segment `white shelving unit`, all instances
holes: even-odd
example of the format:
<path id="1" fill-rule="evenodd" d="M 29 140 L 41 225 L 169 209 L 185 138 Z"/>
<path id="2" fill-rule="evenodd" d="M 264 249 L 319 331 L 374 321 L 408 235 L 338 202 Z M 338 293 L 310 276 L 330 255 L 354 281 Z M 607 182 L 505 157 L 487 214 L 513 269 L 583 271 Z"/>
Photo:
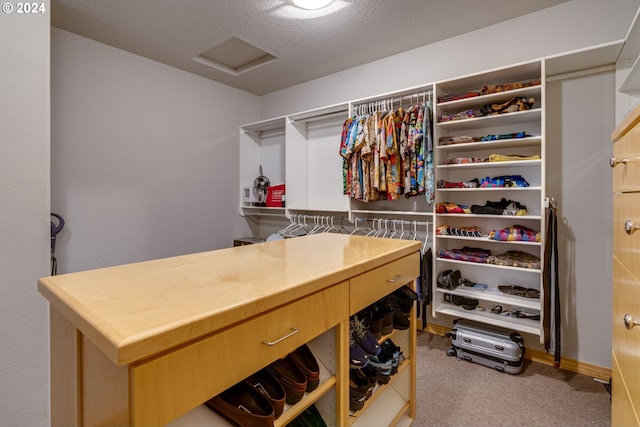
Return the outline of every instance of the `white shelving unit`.
<path id="1" fill-rule="evenodd" d="M 271 186 L 284 183 L 286 166 L 285 157 L 285 117 L 280 117 L 265 121 L 241 126 L 239 134 L 239 156 L 240 160 L 239 175 L 239 197 L 240 205 L 239 209 L 240 215 L 283 215 L 285 209 L 279 208 L 269 208 L 261 206 L 254 206 L 251 202 L 247 202 L 247 192 L 251 193 L 256 201 L 258 196 L 254 189 L 254 180 L 259 174 L 262 167 L 262 173 L 269 178 Z"/>
<path id="2" fill-rule="evenodd" d="M 519 310 L 536 315 L 541 313 L 543 296 L 534 299 L 504 294 L 497 287 L 501 285 L 517 285 L 542 291 L 542 269 L 530 269 L 441 258 L 438 252 L 466 247 L 490 250 L 494 256 L 514 249 L 531 254 L 543 261 L 545 180 L 544 83 L 544 60 L 523 64 L 437 83 L 435 89 L 437 97 L 480 91 L 484 86 L 536 81 L 540 83 L 528 87 L 436 103 L 435 147 L 436 179 L 455 183 L 506 175 L 520 175 L 529 183 L 528 187 L 452 188 L 437 188 L 436 203 L 454 203 L 469 208 L 474 205 L 483 206 L 488 201 L 512 200 L 525 205 L 528 211 L 527 215 L 517 216 L 464 213 L 434 213 L 434 232 L 439 226 L 462 227 L 478 226 L 482 237 L 462 237 L 436 234 L 434 241 L 434 294 L 432 310 L 434 318 L 441 314 L 474 320 L 543 337 L 541 320 L 509 317 L 491 312 L 491 308 L 500 305 L 505 310 Z M 481 106 L 507 102 L 515 97 L 534 98 L 534 106 L 529 110 L 448 121 L 439 121 L 438 117 L 472 109 L 478 116 Z M 488 238 L 488 234 L 493 230 L 499 230 L 514 225 L 521 225 L 542 233 L 542 242 L 496 241 Z M 460 270 L 462 277 L 473 282 L 487 285 L 486 291 L 462 286 L 451 291 L 437 287 L 437 276 L 447 269 Z M 524 131 L 525 137 L 450 144 L 438 144 L 439 137 L 466 136 L 477 138 L 512 134 Z M 446 293 L 476 299 L 484 310 L 466 310 L 444 300 Z M 488 162 L 490 154 L 530 156 L 538 155 L 541 159 Z M 487 160 L 480 162 L 449 164 L 450 159 L 464 157 Z"/>
<path id="3" fill-rule="evenodd" d="M 270 227 L 276 219 L 286 225 L 292 214 L 327 214 L 348 219 L 353 226 L 356 218 L 396 218 L 428 224 L 435 258 L 439 250 L 466 246 L 488 248 L 496 255 L 513 249 L 527 252 L 543 260 L 544 249 L 546 184 L 545 179 L 545 83 L 577 75 L 614 70 L 617 57 L 632 58 L 618 65 L 638 70 L 637 16 L 628 38 L 507 67 L 417 86 L 271 119 L 243 126 L 240 130 L 240 213 L 258 221 L 263 217 Z M 356 114 L 358 108 L 391 99 L 397 109 L 398 102 L 416 103 L 415 94 L 431 92 L 434 103 L 434 171 L 436 180 L 459 181 L 504 175 L 522 175 L 531 185 L 525 188 L 436 189 L 436 199 L 431 206 L 422 196 L 392 201 L 360 202 L 344 195 L 342 185 L 342 159 L 338 152 L 344 121 Z M 542 270 L 490 265 L 436 258 L 434 264 L 432 316 L 466 318 L 531 334 L 543 341 L 542 321 L 502 316 L 490 312 L 490 308 L 496 305 L 542 315 L 545 296 L 542 291 Z M 436 203 L 447 201 L 470 205 L 499 200 L 503 197 L 524 204 L 529 212 L 523 217 L 435 213 Z M 461 287 L 448 293 L 478 299 L 486 311 L 469 311 L 444 301 L 445 291 L 435 286 L 438 273 L 445 269 L 459 269 L 464 278 L 489 285 L 485 291 Z M 285 183 L 286 187 L 286 206 L 278 208 L 248 206 L 243 203 L 244 187 L 252 187 L 260 165 L 273 184 Z M 479 109 L 483 105 L 504 102 L 516 96 L 534 97 L 534 108 L 526 111 L 447 122 L 437 122 L 438 114 L 455 114 L 469 108 Z M 475 91 L 486 85 L 502 84 L 539 79 L 540 85 L 447 102 L 437 102 L 438 95 Z M 486 234 L 516 224 L 541 232 L 541 242 L 506 242 L 489 240 Z M 541 160 L 515 160 L 503 162 L 456 164 L 443 164 L 446 159 L 462 156 L 486 157 L 494 153 L 501 154 L 540 155 Z M 448 135 L 464 135 L 477 136 L 496 135 L 525 131 L 527 137 L 438 146 L 438 137 Z M 478 225 L 483 233 L 482 238 L 436 236 L 435 230 L 442 224 L 458 227 Z M 542 295 L 535 299 L 502 294 L 497 287 L 504 284 L 539 289 Z M 635 100 L 638 94 L 635 73 L 631 73 L 624 85 L 625 95 Z M 370 416 L 377 419 L 373 410 L 367 410 L 355 424 L 365 425 Z"/>

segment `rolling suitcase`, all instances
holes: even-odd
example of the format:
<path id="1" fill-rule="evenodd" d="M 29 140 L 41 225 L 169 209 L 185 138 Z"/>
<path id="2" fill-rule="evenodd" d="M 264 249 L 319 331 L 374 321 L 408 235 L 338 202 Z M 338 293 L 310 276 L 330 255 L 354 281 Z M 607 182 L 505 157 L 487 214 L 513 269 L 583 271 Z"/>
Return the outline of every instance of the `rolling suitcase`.
<path id="1" fill-rule="evenodd" d="M 524 341 L 519 333 L 501 328 L 467 320 L 457 319 L 454 323 L 453 329 L 444 335 L 452 339 L 452 348 L 446 352 L 449 355 L 511 374 L 517 374 L 521 372 L 525 352 Z"/>

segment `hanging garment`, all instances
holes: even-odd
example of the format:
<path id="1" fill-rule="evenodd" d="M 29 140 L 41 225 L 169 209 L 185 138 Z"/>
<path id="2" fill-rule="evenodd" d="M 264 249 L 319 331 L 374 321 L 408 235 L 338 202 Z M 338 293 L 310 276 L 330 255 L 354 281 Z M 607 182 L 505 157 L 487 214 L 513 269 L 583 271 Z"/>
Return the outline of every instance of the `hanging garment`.
<path id="1" fill-rule="evenodd" d="M 432 298 L 431 288 L 432 284 L 432 250 L 429 246 L 425 253 L 421 253 L 420 265 L 421 273 L 420 277 L 421 291 L 421 296 L 420 305 L 421 309 L 422 329 L 425 329 L 427 325 L 427 319 L 428 315 L 426 307 L 431 304 Z"/>
<path id="2" fill-rule="evenodd" d="M 551 202 L 546 212 L 547 220 L 547 229 L 544 254 L 544 265 L 543 286 L 545 298 L 543 310 L 544 314 L 543 319 L 544 346 L 547 353 L 553 346 L 554 360 L 555 367 L 560 367 L 561 353 L 561 317 L 559 295 L 558 264 L 557 223 L 557 209 L 554 202 Z"/>
<path id="3" fill-rule="evenodd" d="M 430 189 L 427 200 L 431 203 L 433 199 L 433 182 L 429 183 L 427 179 L 433 180 L 432 148 L 432 131 L 430 102 L 419 105 L 411 106 L 406 109 L 401 107 L 394 111 L 377 111 L 367 114 L 350 117 L 343 124 L 340 145 L 340 154 L 343 160 L 342 176 L 343 184 L 343 193 L 354 199 L 366 202 L 381 200 L 397 200 L 403 196 L 408 197 L 424 194 Z"/>

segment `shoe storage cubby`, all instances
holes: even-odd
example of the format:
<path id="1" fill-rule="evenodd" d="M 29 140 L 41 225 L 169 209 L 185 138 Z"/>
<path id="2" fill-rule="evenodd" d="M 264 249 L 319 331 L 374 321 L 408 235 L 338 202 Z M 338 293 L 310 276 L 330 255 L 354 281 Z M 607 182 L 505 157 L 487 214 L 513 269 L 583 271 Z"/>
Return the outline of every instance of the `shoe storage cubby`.
<path id="1" fill-rule="evenodd" d="M 302 399 L 294 405 L 285 404 L 283 413 L 274 423 L 274 427 L 285 426 L 298 416 L 307 408 L 312 405 L 316 407 L 322 418 L 328 426 L 336 426 L 336 394 L 335 390 L 337 369 L 336 330 L 334 328 L 306 343 L 316 359 L 320 372 L 320 385 L 310 393 L 305 393 Z M 203 404 L 194 409 L 167 425 L 169 427 L 200 427 L 204 425 L 211 427 L 228 427 L 232 425 L 229 421 Z"/>
<path id="2" fill-rule="evenodd" d="M 436 83 L 435 172 L 438 183 L 434 212 L 434 267 L 432 312 L 435 317 L 442 314 L 479 321 L 539 336 L 542 341 L 541 315 L 542 309 L 542 266 L 544 252 L 545 206 L 544 62 L 537 61 L 453 80 Z M 492 257 L 520 253 L 531 255 L 539 260 L 540 266 L 531 268 L 491 263 Z M 463 284 L 452 290 L 437 286 L 439 274 L 447 270 L 459 270 L 468 287 Z M 529 240 L 519 241 L 507 237 L 507 229 L 518 225 L 539 234 L 540 242 L 525 233 Z M 516 286 L 539 291 L 540 296 L 532 298 L 500 291 L 499 286 Z M 478 306 L 471 310 L 444 300 L 447 294 L 478 300 Z M 493 231 L 506 240 L 495 240 L 489 236 Z M 514 215 L 497 213 L 509 202 L 516 202 L 502 212 Z M 473 256 L 480 251 L 484 256 Z M 489 252 L 489 263 L 484 257 Z"/>

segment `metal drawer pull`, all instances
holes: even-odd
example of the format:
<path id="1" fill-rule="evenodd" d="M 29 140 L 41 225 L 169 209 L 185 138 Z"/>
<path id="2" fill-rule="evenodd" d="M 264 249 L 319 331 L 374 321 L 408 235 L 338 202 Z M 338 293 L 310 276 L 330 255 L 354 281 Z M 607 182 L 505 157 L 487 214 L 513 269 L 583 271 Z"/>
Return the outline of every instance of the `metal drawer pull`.
<path id="1" fill-rule="evenodd" d="M 627 220 L 624 225 L 625 231 L 628 235 L 632 235 L 636 230 L 640 229 L 640 226 L 635 225 L 633 221 L 631 220 Z"/>
<path id="2" fill-rule="evenodd" d="M 633 316 L 629 314 L 625 314 L 623 321 L 626 329 L 631 329 L 636 325 L 640 326 L 640 322 L 635 320 L 634 320 Z"/>
<path id="3" fill-rule="evenodd" d="M 395 277 L 391 279 L 387 279 L 387 283 L 388 282 L 392 283 L 397 282 L 402 279 L 403 276 L 401 275 L 396 275 Z"/>
<path id="4" fill-rule="evenodd" d="M 618 160 L 613 156 L 611 156 L 610 159 L 610 166 L 613 168 L 619 164 L 626 164 L 629 160 L 630 159 L 626 159 Z"/>
<path id="5" fill-rule="evenodd" d="M 291 327 L 291 332 L 284 336 L 274 341 L 262 341 L 262 343 L 268 346 L 273 346 L 290 337 L 298 333 L 300 331 L 296 328 Z"/>

